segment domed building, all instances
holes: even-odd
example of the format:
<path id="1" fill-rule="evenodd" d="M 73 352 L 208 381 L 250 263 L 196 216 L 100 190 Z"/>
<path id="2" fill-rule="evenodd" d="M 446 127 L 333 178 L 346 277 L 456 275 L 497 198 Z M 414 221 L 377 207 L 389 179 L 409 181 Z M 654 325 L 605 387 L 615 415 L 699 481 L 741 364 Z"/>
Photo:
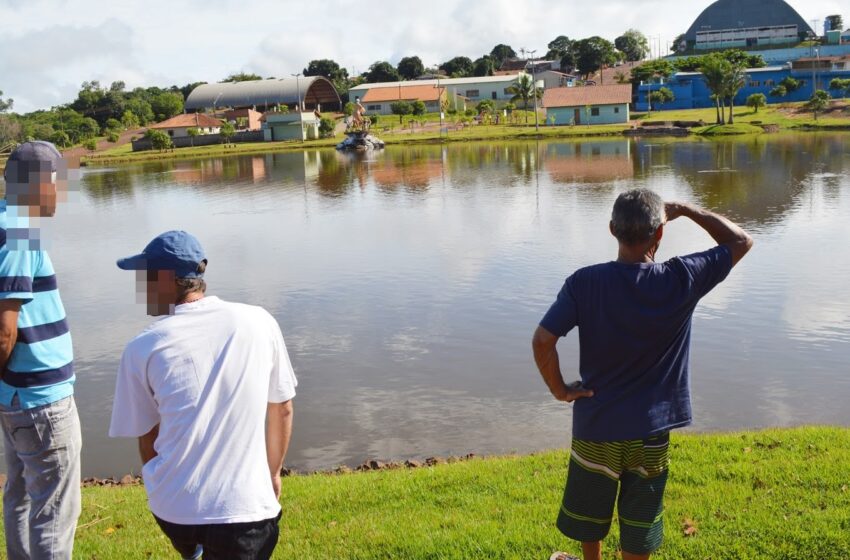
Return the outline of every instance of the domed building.
<path id="1" fill-rule="evenodd" d="M 702 12 L 684 36 L 685 49 L 699 51 L 738 48 L 746 50 L 752 50 L 760 48 L 778 48 L 795 45 L 815 33 L 795 9 L 783 0 L 717 0 Z"/>

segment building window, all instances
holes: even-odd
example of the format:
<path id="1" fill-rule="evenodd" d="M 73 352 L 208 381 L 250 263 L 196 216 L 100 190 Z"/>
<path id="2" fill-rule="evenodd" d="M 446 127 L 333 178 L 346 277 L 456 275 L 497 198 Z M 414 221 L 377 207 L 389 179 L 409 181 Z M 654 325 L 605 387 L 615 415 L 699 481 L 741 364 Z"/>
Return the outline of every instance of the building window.
<path id="1" fill-rule="evenodd" d="M 615 107 L 614 109 L 614 113 L 619 114 L 620 110 L 620 107 Z"/>
<path id="2" fill-rule="evenodd" d="M 466 97 L 471 98 L 475 98 L 479 97 L 480 93 L 479 90 L 475 89 L 477 90 L 466 90 L 465 95 Z"/>
<path id="3" fill-rule="evenodd" d="M 172 137 L 174 136 L 174 131 L 170 129 L 167 131 L 169 136 Z"/>
<path id="4" fill-rule="evenodd" d="M 512 95 L 511 88 L 505 88 L 503 91 L 504 94 L 507 95 Z"/>
<path id="5" fill-rule="evenodd" d="M 368 105 L 366 110 L 379 111 L 383 108 L 382 107 L 381 105 Z"/>
<path id="6" fill-rule="evenodd" d="M 493 100 L 497 100 L 497 92 L 493 91 L 492 93 L 491 91 L 491 97 Z"/>
<path id="7" fill-rule="evenodd" d="M 750 83 L 750 87 L 758 87 L 761 85 L 760 81 L 751 81 Z"/>
<path id="8" fill-rule="evenodd" d="M 595 108 L 591 108 L 591 116 L 599 116 L 600 114 L 600 109 L 597 107 L 593 107 Z"/>

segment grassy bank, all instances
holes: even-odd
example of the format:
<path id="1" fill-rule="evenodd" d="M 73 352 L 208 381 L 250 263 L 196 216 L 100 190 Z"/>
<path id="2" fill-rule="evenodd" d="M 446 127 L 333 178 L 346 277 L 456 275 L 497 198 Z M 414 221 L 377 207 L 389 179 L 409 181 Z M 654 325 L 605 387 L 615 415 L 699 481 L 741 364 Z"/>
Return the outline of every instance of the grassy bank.
<path id="1" fill-rule="evenodd" d="M 567 452 L 557 451 L 532 456 L 482 459 L 411 470 L 394 470 L 342 475 L 312 475 L 286 478 L 283 485 L 281 539 L 274 558 L 321 559 L 488 559 L 492 558 L 547 559 L 554 549 L 578 550 L 553 528 L 564 481 Z M 732 434 L 675 435 L 665 517 L 665 542 L 658 559 L 785 559 L 845 559 L 850 555 L 850 428 L 803 428 Z M 75 558 L 175 558 L 148 512 L 142 487 L 85 488 Z M 617 532 L 614 528 L 606 543 L 606 559 L 616 559 Z"/>
<path id="2" fill-rule="evenodd" d="M 504 125 L 476 125 L 457 130 L 453 128 L 445 135 L 436 130 L 410 132 L 396 131 L 384 134 L 376 128 L 372 132 L 389 145 L 408 145 L 428 143 L 523 139 L 568 138 L 618 136 L 629 127 L 621 125 L 560 127 L 546 127 L 541 124 L 539 131 L 535 130 L 534 126 Z M 125 163 L 177 159 L 193 159 L 231 155 L 254 155 L 311 149 L 333 147 L 345 138 L 343 134 L 333 138 L 311 141 L 262 142 L 231 145 L 227 148 L 221 145 L 181 148 L 165 152 L 148 151 L 132 152 L 130 145 L 123 146 L 83 157 L 82 161 L 87 165 L 96 166 L 104 166 Z"/>

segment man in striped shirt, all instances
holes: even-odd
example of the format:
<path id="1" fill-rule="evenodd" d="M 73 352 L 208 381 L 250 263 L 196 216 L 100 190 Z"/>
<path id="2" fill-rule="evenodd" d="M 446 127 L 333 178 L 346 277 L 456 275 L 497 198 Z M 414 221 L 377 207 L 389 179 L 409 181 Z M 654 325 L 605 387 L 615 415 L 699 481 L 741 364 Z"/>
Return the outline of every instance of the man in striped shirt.
<path id="1" fill-rule="evenodd" d="M 11 559 L 71 559 L 74 533 L 80 510 L 80 424 L 73 396 L 74 375 L 72 342 L 52 263 L 40 240 L 37 221 L 53 216 L 64 185 L 66 168 L 60 154 L 53 145 L 45 142 L 28 142 L 18 147 L 10 156 L 4 172 L 6 187 L 5 199 L 0 202 L 0 376 L 0 418 L 4 437 L 7 480 L 3 495 L 4 520 L 7 556 Z"/>

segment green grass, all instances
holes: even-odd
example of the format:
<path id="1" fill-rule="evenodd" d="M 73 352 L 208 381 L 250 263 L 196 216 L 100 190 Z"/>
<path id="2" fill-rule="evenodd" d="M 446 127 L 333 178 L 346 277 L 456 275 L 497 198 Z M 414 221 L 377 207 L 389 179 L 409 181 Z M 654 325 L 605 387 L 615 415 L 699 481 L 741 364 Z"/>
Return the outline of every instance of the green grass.
<path id="1" fill-rule="evenodd" d="M 751 134 L 761 134 L 765 132 L 762 128 L 746 123 L 733 123 L 735 124 L 717 125 L 712 125 L 695 129 L 695 133 L 704 136 L 727 136 Z"/>
<path id="2" fill-rule="evenodd" d="M 413 470 L 396 470 L 343 475 L 309 475 L 283 479 L 281 538 L 274 558 L 321 559 L 547 559 L 553 550 L 579 551 L 576 545 L 560 535 L 554 527 L 566 471 L 567 452 L 557 451 L 530 456 L 480 459 Z M 676 560 L 850 559 L 850 428 L 809 428 L 728 434 L 673 435 L 671 474 L 666 495 L 665 542 L 656 558 Z M 83 489 L 83 512 L 78 530 L 75 558 L 176 558 L 150 516 L 142 487 Z M 616 559 L 617 531 L 615 526 L 605 543 L 605 559 Z M 686 523 L 696 527 L 695 535 L 684 536 Z"/>

